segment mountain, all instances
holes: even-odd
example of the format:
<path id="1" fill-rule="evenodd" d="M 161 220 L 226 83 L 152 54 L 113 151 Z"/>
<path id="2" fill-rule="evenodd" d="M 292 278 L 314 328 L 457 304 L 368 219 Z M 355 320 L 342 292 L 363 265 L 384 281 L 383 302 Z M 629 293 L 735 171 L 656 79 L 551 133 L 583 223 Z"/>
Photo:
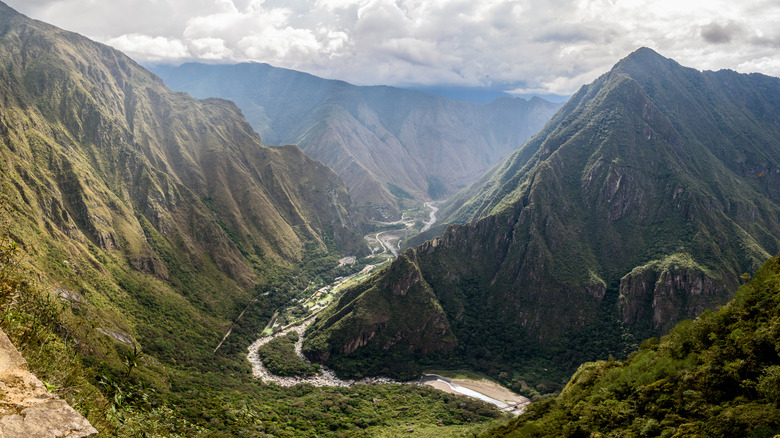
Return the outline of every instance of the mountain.
<path id="1" fill-rule="evenodd" d="M 265 147 L 233 103 L 218 99 L 199 101 L 168 89 L 161 80 L 116 50 L 23 16 L 0 2 L 0 181 L 12 239 L 29 255 L 29 263 L 77 315 L 86 319 L 90 327 L 79 341 L 109 365 L 123 347 L 141 346 L 149 357 L 196 366 L 204 362 L 242 310 L 249 309 L 245 318 L 252 320 L 276 299 L 260 297 L 287 278 L 317 274 L 314 269 L 301 270 L 305 263 L 334 262 L 344 255 L 368 252 L 362 238 L 363 218 L 354 212 L 348 190 L 341 179 L 323 164 L 311 159 L 295 146 Z"/>
<path id="2" fill-rule="evenodd" d="M 278 387 L 253 378 L 246 350 L 279 308 L 288 306 L 303 290 L 349 268 L 336 268 L 341 256 L 368 251 L 362 238 L 363 217 L 354 212 L 346 186 L 335 173 L 294 146 L 265 147 L 233 103 L 219 99 L 198 100 L 166 88 L 160 79 L 114 49 L 18 14 L 0 1 L 0 309 L 0 326 L 44 385 L 31 387 L 39 401 L 53 400 L 53 393 L 80 413 L 104 436 L 132 438 L 142 436 L 375 436 L 403 434 L 410 422 L 444 433 L 459 434 L 459 428 L 478 428 L 502 415 L 483 402 L 414 385 L 357 385 L 353 387 Z M 20 409 L 2 409 L 3 424 L 23 436 L 37 426 L 65 430 L 25 399 Z M 19 379 L 0 378 L 4 391 L 19 387 Z"/>
<path id="3" fill-rule="evenodd" d="M 582 364 L 559 397 L 532 404 L 524 415 L 483 435 L 489 437 L 631 436 L 773 437 L 780 433 L 780 284 L 780 260 L 776 257 L 767 262 L 756 274 L 753 280 L 740 288 L 734 300 L 715 312 L 707 312 L 695 320 L 682 322 L 660 340 L 653 338 L 644 342 L 641 349 L 624 362 L 610 361 Z"/>
<path id="4" fill-rule="evenodd" d="M 331 167 L 344 179 L 356 204 L 364 213 L 373 217 L 398 217 L 401 206 L 413 199 L 420 201 L 443 198 L 466 186 L 536 133 L 561 105 L 536 98 L 529 100 L 504 97 L 487 104 L 456 101 L 427 93 L 384 86 L 361 87 L 264 64 L 209 65 L 191 63 L 176 67 L 150 66 L 173 89 L 187 92 L 196 97 L 218 97 L 233 100 L 264 140 L 273 144 L 298 144 L 307 154 Z"/>
<path id="5" fill-rule="evenodd" d="M 730 71 L 698 72 L 643 48 L 634 52 L 593 83 L 582 87 L 536 136 L 442 210 L 449 217 L 470 220 L 467 224 L 450 226 L 443 235 L 408 251 L 398 264 L 414 259 L 415 278 L 432 291 L 448 320 L 448 333 L 427 324 L 431 311 L 408 308 L 372 309 L 373 300 L 347 294 L 332 311 L 333 316 L 313 323 L 304 346 L 311 356 L 333 364 L 360 360 L 365 370 L 395 372 L 380 358 L 371 362 L 342 341 L 361 339 L 364 349 L 383 350 L 406 369 L 412 364 L 458 364 L 488 372 L 521 391 L 530 380 L 549 390 L 556 379 L 566 378 L 581 362 L 625 353 L 633 349 L 634 340 L 665 333 L 679 321 L 728 302 L 743 273 L 753 271 L 780 248 L 780 79 L 755 74 L 747 75 Z M 406 363 L 396 357 L 404 355 L 384 340 L 407 336 L 410 318 L 426 344 L 404 347 Z M 374 321 L 371 311 L 385 314 L 387 323 L 360 324 L 355 321 Z M 411 351 L 436 352 L 419 361 Z M 403 315 L 404 327 L 393 323 Z"/>

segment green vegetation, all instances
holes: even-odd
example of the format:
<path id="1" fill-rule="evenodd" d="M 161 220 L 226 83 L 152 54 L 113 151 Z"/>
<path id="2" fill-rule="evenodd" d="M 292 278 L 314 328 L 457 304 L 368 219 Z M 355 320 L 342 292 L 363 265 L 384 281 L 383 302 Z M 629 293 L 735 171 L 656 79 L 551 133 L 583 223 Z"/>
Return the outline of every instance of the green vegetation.
<path id="1" fill-rule="evenodd" d="M 285 388 L 254 383 L 246 372 L 237 374 L 217 372 L 181 371 L 169 367 L 171 392 L 158 392 L 146 382 L 145 375 L 152 365 L 136 347 L 122 349 L 123 364 L 114 373 L 96 363 L 97 368 L 86 364 L 81 353 L 69 340 L 88 323 L 75 316 L 47 291 L 33 284 L 19 248 L 5 233 L 0 240 L 0 303 L 4 316 L 0 324 L 29 363 L 30 369 L 54 392 L 82 412 L 104 436 L 129 437 L 139 436 L 180 437 L 268 436 L 295 437 L 307 434 L 326 437 L 349 436 L 381 436 L 414 427 L 438 431 L 443 436 L 465 436 L 465 424 L 473 431 L 481 430 L 503 417 L 489 405 L 466 397 L 450 395 L 429 388 L 406 385 L 357 385 L 351 388 L 315 388 L 308 386 Z"/>
<path id="2" fill-rule="evenodd" d="M 159 80 L 117 51 L 21 16 L 0 2 L 0 76 L 0 181 L 7 199 L 0 210 L 7 229 L 0 241 L 0 322 L 37 374 L 108 436 L 377 436 L 415 427 L 424 430 L 491 423 L 501 414 L 487 404 L 412 385 L 360 385 L 350 388 L 277 387 L 253 380 L 245 349 L 277 311 L 357 267 L 336 266 L 341 256 L 365 254 L 365 220 L 351 209 L 350 193 L 334 173 L 293 146 L 266 148 L 231 103 L 215 99 L 199 101 L 167 89 Z M 780 246 L 776 184 L 769 173 L 760 182 L 753 177 L 755 167 L 778 168 L 780 127 L 761 114 L 777 112 L 777 81 L 728 73 L 698 74 L 643 51 L 574 97 L 544 133 L 505 163 L 484 193 L 466 206 L 475 223 L 451 227 L 442 239 L 408 252 L 375 276 L 348 288 L 312 327 L 305 349 L 310 356 L 328 361 L 350 376 L 385 374 L 411 379 L 425 366 L 460 366 L 483 372 L 533 397 L 556 390 L 579 360 L 619 356 L 631 348 L 636 327 L 660 333 L 665 324 L 725 301 L 728 287 Z M 652 354 L 653 341 L 629 360 L 654 369 L 651 381 L 629 379 L 615 360 L 584 366 L 559 400 L 565 400 L 596 375 L 615 376 L 617 385 L 600 388 L 597 396 L 585 395 L 568 411 L 578 413 L 580 431 L 601 431 L 606 420 L 633 433 L 733 433 L 774 434 L 778 395 L 777 320 L 765 328 L 738 325 L 777 308 L 777 302 L 749 292 L 728 310 L 679 327 L 657 345 L 658 363 Z M 268 349 L 279 372 L 291 371 L 290 338 Z M 449 188 L 433 176 L 427 182 L 433 196 Z M 541 403 L 529 416 L 553 409 L 557 401 Z M 400 124 L 394 104 L 379 110 Z M 605 393 L 615 398 L 603 406 L 595 402 Z M 765 274 L 756 274 L 755 287 L 768 283 Z M 758 412 L 764 419 L 749 423 L 751 412 Z"/>
<path id="3" fill-rule="evenodd" d="M 400 187 L 392 183 L 388 182 L 387 185 L 392 195 L 400 199 L 413 200 L 414 197 L 406 191 Z"/>
<path id="4" fill-rule="evenodd" d="M 319 364 L 309 364 L 302 360 L 295 352 L 295 345 L 299 338 L 298 333 L 293 331 L 286 335 L 277 337 L 260 347 L 258 350 L 259 356 L 270 373 L 280 376 L 296 376 L 303 377 L 317 375 L 320 370 Z"/>
<path id="5" fill-rule="evenodd" d="M 682 321 L 666 337 L 649 339 L 624 362 L 603 361 L 581 365 L 559 397 L 530 405 L 527 412 L 507 425 L 494 429 L 484 436 L 549 437 L 577 437 L 581 436 L 626 437 L 656 436 L 665 437 L 771 437 L 780 434 L 780 290 L 780 256 L 767 262 L 756 274 L 754 279 L 739 289 L 734 300 L 717 311 L 705 313 L 695 320 Z"/>
<path id="6" fill-rule="evenodd" d="M 428 354 L 451 349 L 455 343 L 445 316 L 430 287 L 419 278 L 419 271 L 413 251 L 408 251 L 398 257 L 396 261 L 361 283 L 346 289 L 338 300 L 320 313 L 314 323 L 308 328 L 303 345 L 303 352 L 309 358 L 315 360 L 327 359 L 327 363 L 335 368 L 340 377 L 357 378 L 380 375 L 406 380 L 419 376 L 421 367 L 418 361 Z"/>
<path id="7" fill-rule="evenodd" d="M 482 372 L 531 397 L 558 390 L 582 361 L 621 359 L 635 348 L 638 340 L 666 333 L 679 321 L 726 303 L 741 282 L 741 274 L 754 271 L 780 247 L 780 178 L 756 177 L 756 169 L 780 169 L 780 127 L 765 116 L 768 111 L 780 112 L 780 80 L 759 75 L 742 75 L 732 72 L 700 72 L 686 68 L 647 49 L 639 49 L 575 95 L 536 136 L 467 191 L 448 200 L 439 213 L 466 225 L 451 225 L 442 236 L 405 253 L 416 260 L 415 281 L 393 283 L 391 268 L 379 274 L 389 278 L 368 280 L 402 295 L 422 283 L 433 293 L 425 308 L 388 308 L 368 287 L 345 295 L 326 321 L 312 327 L 311 338 L 329 339 L 330 361 L 335 369 L 384 369 L 387 363 L 404 370 L 449 364 Z M 433 314 L 440 327 L 450 327 L 446 335 L 419 340 Z M 416 338 L 414 347 L 389 341 L 390 333 L 403 340 Z M 397 319 L 418 324 L 402 328 L 393 322 Z M 394 315 L 386 325 L 380 325 L 381 315 Z M 442 313 L 430 312 L 439 305 Z"/>
<path id="8" fill-rule="evenodd" d="M 122 361 L 112 370 L 106 365 L 90 366 L 73 340 L 81 336 L 88 323 L 61 302 L 61 297 L 34 280 L 34 274 L 20 247 L 9 235 L 10 224 L 3 222 L 0 226 L 0 310 L 3 315 L 0 326 L 27 361 L 31 371 L 46 384 L 48 390 L 66 401 L 82 413 L 102 435 L 121 437 L 136 437 L 144 433 L 156 436 L 185 437 L 201 436 L 206 431 L 167 406 L 161 405 L 157 392 L 143 381 L 138 367 L 144 356 L 137 348 L 119 348 Z M 0 201 L 0 213 L 7 213 L 5 201 L 4 197 Z"/>
<path id="9" fill-rule="evenodd" d="M 254 380 L 246 358 L 246 346 L 253 342 L 277 309 L 285 308 L 314 284 L 324 284 L 357 268 L 337 265 L 342 256 L 366 253 L 361 233 L 366 224 L 352 209 L 347 189 L 334 173 L 294 147 L 265 148 L 232 103 L 214 99 L 199 102 L 181 93 L 172 93 L 154 76 L 117 51 L 20 15 L 0 2 L 0 60 L 3 66 L 0 87 L 0 188 L 5 200 L 0 207 L 0 221 L 7 225 L 0 235 L 0 324 L 40 378 L 90 420 L 105 436 L 216 437 L 239 436 L 370 436 L 414 422 L 421 425 L 487 423 L 501 415 L 491 407 L 408 385 L 345 388 L 279 387 Z"/>

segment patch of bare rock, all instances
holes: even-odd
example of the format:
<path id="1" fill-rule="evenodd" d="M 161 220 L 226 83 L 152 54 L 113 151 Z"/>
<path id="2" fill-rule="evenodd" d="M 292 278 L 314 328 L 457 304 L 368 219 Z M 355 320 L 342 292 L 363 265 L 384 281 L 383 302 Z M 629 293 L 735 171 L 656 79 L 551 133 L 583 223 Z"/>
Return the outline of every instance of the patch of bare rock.
<path id="1" fill-rule="evenodd" d="M 24 359 L 12 344 L 4 332 L 0 329 L 0 438 L 84 438 L 96 436 L 98 432 L 88 421 L 65 402 L 47 391 L 45 385 L 30 372 Z"/>

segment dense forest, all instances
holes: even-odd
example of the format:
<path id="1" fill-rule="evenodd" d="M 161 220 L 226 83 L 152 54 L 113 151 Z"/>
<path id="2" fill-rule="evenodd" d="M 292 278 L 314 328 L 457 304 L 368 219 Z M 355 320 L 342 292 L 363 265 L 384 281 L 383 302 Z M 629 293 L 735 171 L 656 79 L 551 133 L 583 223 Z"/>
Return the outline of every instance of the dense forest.
<path id="1" fill-rule="evenodd" d="M 716 311 L 706 312 L 694 320 L 682 321 L 666 337 L 648 339 L 625 361 L 601 361 L 582 364 L 559 396 L 532 404 L 526 413 L 507 424 L 491 431 L 484 436 L 531 437 L 732 437 L 768 438 L 780 434 L 780 257 L 774 257 L 765 263 L 750 282 L 740 287 L 734 300 Z"/>

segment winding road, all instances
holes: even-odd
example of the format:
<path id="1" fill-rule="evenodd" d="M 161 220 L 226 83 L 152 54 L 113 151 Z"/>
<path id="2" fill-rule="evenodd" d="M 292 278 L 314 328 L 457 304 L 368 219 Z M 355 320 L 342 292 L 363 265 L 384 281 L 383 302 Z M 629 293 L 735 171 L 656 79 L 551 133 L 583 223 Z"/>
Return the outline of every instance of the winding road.
<path id="1" fill-rule="evenodd" d="M 388 230 L 374 233 L 364 236 L 367 243 L 372 250 L 372 255 L 390 254 L 394 257 L 397 257 L 400 249 L 401 238 L 406 236 L 408 232 L 415 224 L 415 220 L 402 217 L 400 220 L 392 222 L 378 222 L 379 224 L 389 226 L 403 224 L 407 227 L 404 229 Z M 437 220 L 438 207 L 432 202 L 427 202 L 423 205 L 430 210 L 428 220 L 423 222 L 423 226 L 419 232 L 421 233 L 430 229 Z"/>

